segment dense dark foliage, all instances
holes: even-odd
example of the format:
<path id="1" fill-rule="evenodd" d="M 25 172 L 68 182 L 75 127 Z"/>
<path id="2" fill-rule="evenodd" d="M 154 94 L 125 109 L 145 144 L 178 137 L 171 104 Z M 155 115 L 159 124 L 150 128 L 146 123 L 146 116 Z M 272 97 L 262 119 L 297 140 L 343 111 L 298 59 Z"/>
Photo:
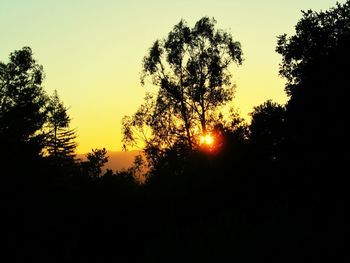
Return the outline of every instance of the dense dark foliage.
<path id="1" fill-rule="evenodd" d="M 218 146 L 214 149 L 199 148 L 191 149 L 180 143 L 172 145 L 151 167 L 143 184 L 135 179 L 143 165 L 142 157 L 136 158 L 134 167 L 124 171 L 102 171 L 103 164 L 108 160 L 105 149 L 94 149 L 85 162 L 74 160 L 69 165 L 57 166 L 44 153 L 46 138 L 45 128 L 50 115 L 49 100 L 41 87 L 43 69 L 34 61 L 29 47 L 12 53 L 8 64 L 0 63 L 0 123 L 1 159 L 2 237 L 5 243 L 7 262 L 199 262 L 203 261 L 222 262 L 232 261 L 247 262 L 349 262 L 345 244 L 348 223 L 345 216 L 348 200 L 347 179 L 349 157 L 349 146 L 346 102 L 349 85 L 346 65 L 349 60 L 350 22 L 350 1 L 324 12 L 306 11 L 296 26 L 296 35 L 279 37 L 277 50 L 283 57 L 280 74 L 287 78 L 286 90 L 289 96 L 288 104 L 282 105 L 269 101 L 254 108 L 249 127 L 234 113 L 228 122 L 217 118 L 214 125 Z"/>

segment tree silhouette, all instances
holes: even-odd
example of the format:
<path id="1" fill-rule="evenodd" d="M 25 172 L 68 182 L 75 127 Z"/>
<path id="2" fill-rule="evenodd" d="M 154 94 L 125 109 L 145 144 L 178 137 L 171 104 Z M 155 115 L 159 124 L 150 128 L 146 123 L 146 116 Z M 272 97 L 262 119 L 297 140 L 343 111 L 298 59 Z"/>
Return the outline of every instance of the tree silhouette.
<path id="1" fill-rule="evenodd" d="M 349 70 L 348 63 L 350 59 L 350 0 L 342 4 L 338 4 L 330 10 L 317 12 L 311 10 L 304 12 L 302 18 L 297 22 L 295 34 L 289 37 L 283 35 L 278 38 L 277 52 L 281 54 L 283 59 L 280 65 L 280 74 L 287 79 L 286 91 L 290 98 L 286 106 L 286 144 L 289 157 L 286 161 L 285 176 L 288 180 L 288 189 L 286 196 L 286 207 L 290 207 L 286 213 L 288 217 L 306 229 L 319 229 L 311 234 L 313 238 L 309 242 L 319 251 L 323 250 L 324 254 L 344 256 L 344 233 L 347 228 L 345 221 L 346 200 L 349 200 L 347 185 L 348 179 L 344 172 L 348 170 L 349 154 L 349 126 L 345 123 L 349 116 L 348 98 L 349 94 Z M 305 236 L 305 232 L 299 230 L 300 236 Z M 322 253 L 315 253 L 323 260 Z"/>
<path id="2" fill-rule="evenodd" d="M 53 95 L 50 99 L 48 106 L 48 118 L 46 127 L 48 130 L 45 149 L 51 157 L 58 160 L 61 162 L 65 160 L 71 160 L 74 158 L 76 145 L 75 140 L 76 136 L 75 134 L 75 130 L 69 128 L 70 118 L 67 113 L 67 110 L 64 106 L 62 101 L 60 100 L 56 90 L 55 90 Z"/>
<path id="3" fill-rule="evenodd" d="M 264 161 L 276 161 L 281 158 L 281 152 L 283 148 L 284 144 L 286 129 L 285 118 L 286 120 L 286 111 L 284 106 L 278 104 L 269 100 L 261 105 L 254 107 L 254 110 L 251 114 L 252 119 L 251 123 L 249 127 L 250 131 L 249 139 L 252 146 L 254 150 L 259 156 L 259 157 L 264 159 Z"/>
<path id="4" fill-rule="evenodd" d="M 38 156 L 44 146 L 44 139 L 45 135 L 42 129 L 46 120 L 47 112 L 46 106 L 48 98 L 42 88 L 42 83 L 44 76 L 43 68 L 34 60 L 32 51 L 29 47 L 25 47 L 20 50 L 15 51 L 10 54 L 8 63 L 0 63 L 0 138 L 2 147 L 2 151 L 8 157 L 17 157 L 21 154 L 27 153 L 29 157 Z"/>
<path id="5" fill-rule="evenodd" d="M 347 106 L 349 76 L 348 78 L 348 64 L 350 57 L 350 7 L 350 0 L 343 4 L 339 4 L 327 11 L 316 12 L 311 10 L 303 12 L 303 16 L 297 24 L 295 35 L 288 37 L 284 35 L 279 36 L 276 51 L 281 54 L 283 58 L 280 68 L 280 74 L 287 79 L 286 91 L 290 98 L 287 107 L 290 136 L 289 140 L 299 154 L 314 156 L 318 158 L 332 158 L 331 152 L 340 152 L 334 147 L 343 148 L 341 152 L 346 152 L 343 147 L 348 139 L 349 130 L 346 126 L 344 120 L 348 118 L 349 110 Z M 336 129 L 332 124 L 337 123 Z"/>
<path id="6" fill-rule="evenodd" d="M 242 61 L 242 53 L 239 41 L 235 42 L 230 34 L 222 30 L 215 30 L 216 20 L 203 17 L 197 22 L 193 28 L 188 27 L 185 21 L 181 20 L 173 29 L 164 40 L 156 40 L 144 58 L 141 82 L 144 84 L 146 80 L 150 79 L 152 84 L 159 88 L 156 95 L 147 94 L 145 102 L 132 117 L 126 117 L 123 122 L 124 126 L 124 144 L 134 144 L 140 136 L 145 143 L 146 150 L 155 153 L 162 149 L 170 149 L 174 144 L 191 149 L 196 145 L 199 134 L 204 134 L 212 128 L 213 119 L 216 117 L 218 108 L 224 105 L 233 98 L 234 86 L 231 82 L 230 65 L 235 64 L 240 65 Z"/>
<path id="7" fill-rule="evenodd" d="M 103 149 L 92 149 L 92 152 L 91 152 L 86 155 L 87 159 L 87 161 L 82 162 L 81 165 L 83 173 L 85 173 L 89 176 L 93 178 L 97 178 L 101 175 L 104 164 L 108 162 L 108 156 L 106 156 L 107 152 L 105 148 L 101 148 Z"/>

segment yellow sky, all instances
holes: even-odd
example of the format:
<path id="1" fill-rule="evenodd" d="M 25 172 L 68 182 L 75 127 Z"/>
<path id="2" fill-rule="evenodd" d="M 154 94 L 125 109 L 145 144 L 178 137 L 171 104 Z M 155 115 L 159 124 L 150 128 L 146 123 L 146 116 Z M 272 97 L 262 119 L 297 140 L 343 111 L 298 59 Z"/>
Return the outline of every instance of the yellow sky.
<path id="1" fill-rule="evenodd" d="M 49 0 L 0 0 L 0 61 L 6 62 L 9 53 L 24 46 L 30 46 L 38 62 L 43 65 L 46 75 L 45 88 L 49 93 L 56 89 L 66 106 L 70 108 L 69 113 L 72 118 L 72 127 L 78 130 L 78 152 L 85 153 L 94 148 L 104 147 L 113 151 L 121 151 L 121 120 L 124 115 L 133 113 L 142 102 L 146 89 L 140 85 L 139 77 L 142 59 L 151 45 L 156 39 L 165 37 L 175 24 L 184 18 L 191 27 L 199 19 L 204 16 L 214 17 L 217 21 L 217 27 L 231 32 L 235 40 L 241 42 L 245 60 L 242 66 L 233 72 L 233 81 L 238 85 L 234 102 L 244 117 L 256 106 L 269 99 L 282 103 L 286 101 L 283 87 L 285 81 L 278 76 L 278 67 L 281 57 L 274 51 L 276 46 L 276 36 L 285 33 L 291 34 L 297 21 L 301 16 L 300 10 L 323 10 L 335 5 L 335 0 L 199 0 L 63 0 L 59 1 Z"/>

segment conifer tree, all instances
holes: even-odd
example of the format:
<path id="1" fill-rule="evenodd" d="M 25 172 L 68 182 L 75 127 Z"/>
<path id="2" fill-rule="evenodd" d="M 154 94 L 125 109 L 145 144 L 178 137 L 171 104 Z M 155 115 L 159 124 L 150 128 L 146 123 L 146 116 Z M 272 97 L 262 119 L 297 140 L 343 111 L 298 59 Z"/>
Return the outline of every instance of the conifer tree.
<path id="1" fill-rule="evenodd" d="M 48 117 L 47 126 L 48 130 L 47 139 L 46 150 L 49 156 L 53 157 L 53 158 L 62 160 L 73 159 L 75 155 L 75 150 L 77 145 L 75 141 L 76 135 L 76 131 L 69 127 L 71 120 L 67 113 L 67 109 L 62 102 L 59 97 L 56 90 L 53 95 L 50 99 L 48 107 Z"/>

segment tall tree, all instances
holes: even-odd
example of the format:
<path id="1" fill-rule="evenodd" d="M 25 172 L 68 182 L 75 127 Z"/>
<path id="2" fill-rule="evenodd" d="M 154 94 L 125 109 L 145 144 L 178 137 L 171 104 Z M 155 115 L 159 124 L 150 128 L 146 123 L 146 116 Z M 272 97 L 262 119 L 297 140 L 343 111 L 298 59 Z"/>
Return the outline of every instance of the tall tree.
<path id="1" fill-rule="evenodd" d="M 76 142 L 75 141 L 76 137 L 75 130 L 69 127 L 71 120 L 67 113 L 67 110 L 63 103 L 60 99 L 58 95 L 56 89 L 53 95 L 50 99 L 48 106 L 48 113 L 47 128 L 48 130 L 46 144 L 46 150 L 49 155 L 55 159 L 59 159 L 61 161 L 65 159 L 72 159 L 75 155 Z"/>
<path id="2" fill-rule="evenodd" d="M 0 63 L 0 137 L 2 149 L 6 156 L 10 156 L 17 157 L 26 153 L 30 156 L 38 156 L 44 146 L 44 135 L 42 129 L 46 120 L 47 112 L 46 106 L 48 98 L 43 90 L 42 85 L 44 74 L 42 66 L 36 63 L 32 51 L 29 47 L 25 47 L 20 50 L 15 51 L 10 54 L 8 63 Z"/>
<path id="3" fill-rule="evenodd" d="M 155 41 L 143 61 L 143 68 L 141 80 L 142 85 L 148 80 L 159 89 L 156 95 L 147 95 L 144 103 L 133 116 L 124 118 L 124 142 L 128 144 L 134 144 L 139 134 L 146 145 L 146 150 L 156 151 L 162 148 L 169 148 L 179 143 L 185 145 L 190 149 L 195 145 L 199 135 L 207 133 L 212 127 L 212 121 L 217 113 L 217 109 L 233 99 L 234 87 L 231 82 L 230 66 L 234 64 L 240 65 L 242 61 L 242 54 L 240 43 L 233 40 L 231 34 L 222 30 L 215 30 L 216 20 L 204 17 L 197 22 L 193 28 L 188 27 L 185 21 L 181 20 L 168 35 L 165 39 Z"/>
<path id="4" fill-rule="evenodd" d="M 295 34 L 291 36 L 281 35 L 278 40 L 277 52 L 281 54 L 283 58 L 280 68 L 280 72 L 287 80 L 286 90 L 290 98 L 287 104 L 288 157 L 285 172 L 292 175 L 288 181 L 291 189 L 288 200 L 297 210 L 291 209 L 291 216 L 298 218 L 297 214 L 303 214 L 301 222 L 313 222 L 303 229 L 310 229 L 314 226 L 319 226 L 315 232 L 311 234 L 314 238 L 309 241 L 322 250 L 325 255 L 341 255 L 342 259 L 346 258 L 344 242 L 345 242 L 344 229 L 348 229 L 344 212 L 348 208 L 345 200 L 349 200 L 348 179 L 347 173 L 349 160 L 350 132 L 348 121 L 350 112 L 348 104 L 350 81 L 349 74 L 350 48 L 350 1 L 346 0 L 344 4 L 337 3 L 335 7 L 325 11 L 316 12 L 310 10 L 303 13 L 295 28 Z M 309 216 L 304 216 L 304 211 L 309 211 Z M 323 229 L 320 235 L 319 229 Z"/>
<path id="5" fill-rule="evenodd" d="M 315 12 L 310 10 L 305 12 L 295 27 L 296 33 L 289 37 L 282 35 L 278 38 L 277 52 L 281 54 L 283 58 L 280 68 L 280 74 L 287 79 L 286 91 L 290 98 L 287 107 L 291 144 L 300 148 L 298 155 L 302 152 L 310 156 L 317 156 L 321 158 L 330 157 L 330 153 L 335 151 L 335 147 L 342 148 L 342 153 L 346 151 L 344 142 L 348 140 L 348 129 L 345 121 L 349 115 L 348 101 L 349 87 L 348 61 L 350 60 L 350 0 L 338 5 L 326 11 Z"/>

